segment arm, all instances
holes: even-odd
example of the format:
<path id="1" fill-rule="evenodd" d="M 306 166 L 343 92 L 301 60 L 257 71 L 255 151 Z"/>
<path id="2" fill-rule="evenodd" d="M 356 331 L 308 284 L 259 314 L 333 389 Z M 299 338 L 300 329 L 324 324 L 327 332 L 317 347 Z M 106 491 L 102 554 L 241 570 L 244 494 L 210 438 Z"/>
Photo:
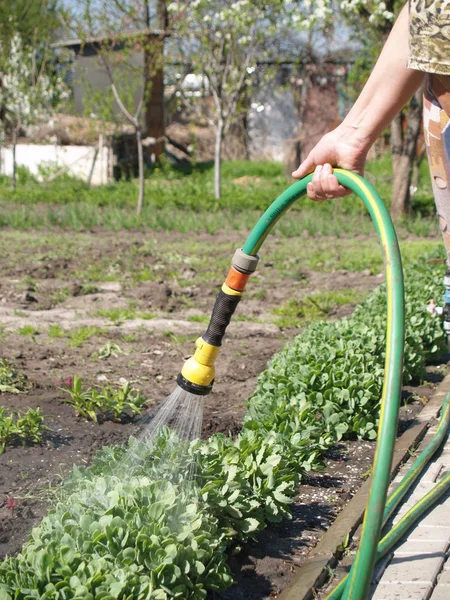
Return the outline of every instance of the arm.
<path id="1" fill-rule="evenodd" d="M 292 175 L 298 179 L 315 170 L 313 182 L 308 185 L 308 195 L 314 199 L 343 196 L 350 192 L 338 184 L 336 177 L 332 173 L 332 165 L 355 171 L 362 175 L 367 154 L 373 143 L 420 86 L 424 78 L 424 73 L 406 68 L 409 51 L 409 11 L 407 3 L 399 15 L 374 68 L 366 84 L 357 100 L 343 122 L 334 130 L 324 136 Z"/>

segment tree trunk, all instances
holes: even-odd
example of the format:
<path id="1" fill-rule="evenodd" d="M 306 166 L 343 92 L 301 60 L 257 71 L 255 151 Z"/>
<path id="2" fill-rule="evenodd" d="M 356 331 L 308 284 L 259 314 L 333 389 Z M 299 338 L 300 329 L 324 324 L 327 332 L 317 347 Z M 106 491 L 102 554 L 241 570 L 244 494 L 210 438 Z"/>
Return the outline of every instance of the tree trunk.
<path id="1" fill-rule="evenodd" d="M 391 128 L 391 141 L 393 176 L 393 186 L 391 204 L 391 215 L 396 218 L 406 215 L 410 207 L 410 189 L 413 166 L 416 158 L 417 145 L 422 119 L 422 90 L 419 90 L 413 97 L 404 115 L 399 115 L 393 122 Z"/>
<path id="2" fill-rule="evenodd" d="M 218 200 L 221 196 L 221 158 L 223 138 L 224 124 L 223 120 L 219 119 L 216 129 L 215 156 L 214 159 L 214 182 L 215 198 Z"/>
<path id="3" fill-rule="evenodd" d="M 137 147 L 138 151 L 139 187 L 137 209 L 137 215 L 140 215 L 142 211 L 144 196 L 144 187 L 145 183 L 144 172 L 144 168 L 143 149 L 141 132 L 140 127 L 136 127 L 136 133 Z"/>
<path id="4" fill-rule="evenodd" d="M 12 173 L 11 186 L 13 191 L 17 190 L 16 189 L 16 155 L 17 133 L 17 129 L 14 125 L 12 131 Z"/>

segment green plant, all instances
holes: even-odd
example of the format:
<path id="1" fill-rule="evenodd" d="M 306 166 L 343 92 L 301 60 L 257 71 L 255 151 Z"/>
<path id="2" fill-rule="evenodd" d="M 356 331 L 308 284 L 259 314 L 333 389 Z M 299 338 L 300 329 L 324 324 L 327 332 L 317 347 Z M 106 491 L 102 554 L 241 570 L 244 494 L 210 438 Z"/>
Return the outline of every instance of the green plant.
<path id="1" fill-rule="evenodd" d="M 39 328 L 33 325 L 29 324 L 22 326 L 18 331 L 19 335 L 28 336 L 29 336 L 33 337 L 39 333 Z"/>
<path id="2" fill-rule="evenodd" d="M 104 386 L 99 390 L 92 388 L 83 391 L 81 378 L 75 375 L 69 385 L 60 388 L 69 395 L 69 399 L 64 399 L 61 401 L 71 404 L 74 408 L 78 415 L 96 422 L 101 422 L 108 419 L 119 420 L 124 418 L 128 413 L 133 417 L 141 413 L 143 408 L 147 406 L 148 402 L 139 391 L 131 388 L 129 382 L 124 383 L 121 387 L 115 389 L 109 386 Z"/>
<path id="3" fill-rule="evenodd" d="M 266 372 L 260 376 L 256 392 L 249 400 L 243 428 L 236 438 L 217 434 L 204 441 L 185 442 L 176 438 L 168 429 L 159 430 L 148 442 L 130 438 L 128 445 L 105 448 L 98 453 L 90 467 L 75 468 L 58 491 L 54 510 L 45 518 L 17 557 L 8 557 L 0 565 L 0 589 L 8 600 L 90 598 L 131 598 L 205 600 L 208 591 L 218 591 L 230 585 L 231 577 L 226 562 L 227 547 L 252 538 L 269 523 L 290 517 L 290 506 L 303 472 L 320 469 L 324 451 L 343 435 L 375 438 L 384 370 L 385 292 L 384 285 L 369 296 L 349 318 L 333 323 L 316 321 L 274 358 Z M 427 313 L 427 303 L 441 294 L 441 268 L 423 263 L 407 271 L 406 290 L 407 324 L 404 381 L 421 378 L 426 360 L 436 360 L 445 349 L 445 339 L 440 320 Z M 82 396 L 81 380 L 73 378 L 78 398 Z M 348 540 L 343 539 L 342 550 L 348 549 Z"/>
<path id="4" fill-rule="evenodd" d="M 26 411 L 19 411 L 15 412 L 9 411 L 4 407 L 0 407 L 0 454 L 2 454 L 6 446 L 18 443 L 23 445 L 40 443 L 44 433 L 49 429 L 44 424 L 42 415 L 39 408 L 35 409 L 30 408 Z"/>
<path id="5" fill-rule="evenodd" d="M 64 329 L 58 324 L 53 324 L 48 326 L 47 332 L 48 336 L 54 338 L 60 338 L 65 337 L 66 333 Z"/>
<path id="6" fill-rule="evenodd" d="M 69 332 L 68 334 L 69 340 L 70 338 L 69 346 L 73 347 L 77 347 L 81 345 L 87 341 L 92 337 L 97 335 L 101 335 L 106 333 L 106 329 L 97 327 L 89 326 L 81 326 Z"/>
<path id="7" fill-rule="evenodd" d="M 26 390 L 27 385 L 25 376 L 11 367 L 5 359 L 0 359 L 0 392 L 20 393 Z"/>
<path id="8" fill-rule="evenodd" d="M 112 357 L 116 357 L 121 354 L 124 354 L 124 352 L 119 345 L 109 341 L 101 347 L 96 353 L 94 353 L 95 358 L 102 359 L 106 359 Z"/>

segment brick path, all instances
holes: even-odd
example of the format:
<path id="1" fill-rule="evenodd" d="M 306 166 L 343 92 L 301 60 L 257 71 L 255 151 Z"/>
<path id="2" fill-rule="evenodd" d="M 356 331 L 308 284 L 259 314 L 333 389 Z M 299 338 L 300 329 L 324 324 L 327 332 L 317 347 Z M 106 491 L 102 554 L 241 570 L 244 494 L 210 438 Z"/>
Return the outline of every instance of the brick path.
<path id="1" fill-rule="evenodd" d="M 450 560 L 448 552 L 450 544 L 450 493 L 447 493 L 430 513 L 426 514 L 418 524 L 395 550 L 380 563 L 375 572 L 374 580 L 378 584 L 373 588 L 369 599 L 374 600 L 450 600 Z M 394 524 L 441 479 L 444 473 L 450 470 L 450 439 L 447 440 L 442 450 L 424 472 L 393 520 Z M 393 483 L 398 482 L 411 464 L 412 458 L 402 469 Z M 431 429 L 425 439 L 426 444 L 435 429 Z"/>

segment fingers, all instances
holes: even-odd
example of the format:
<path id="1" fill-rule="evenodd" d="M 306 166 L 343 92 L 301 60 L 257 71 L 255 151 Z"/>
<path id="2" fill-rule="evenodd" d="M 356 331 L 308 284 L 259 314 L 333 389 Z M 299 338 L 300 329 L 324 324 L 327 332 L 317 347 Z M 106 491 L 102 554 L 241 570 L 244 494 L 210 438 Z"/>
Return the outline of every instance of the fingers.
<path id="1" fill-rule="evenodd" d="M 315 164 L 311 157 L 310 156 L 312 155 L 309 155 L 292 174 L 292 177 L 299 179 L 300 179 L 311 173 L 315 166 Z"/>
<path id="2" fill-rule="evenodd" d="M 330 164 L 327 163 L 323 165 L 318 165 L 315 169 L 312 180 L 307 186 L 307 193 L 310 198 L 314 200 L 324 200 L 332 198 L 336 198 L 345 196 L 351 193 L 348 189 L 340 185 L 336 177 Z"/>

